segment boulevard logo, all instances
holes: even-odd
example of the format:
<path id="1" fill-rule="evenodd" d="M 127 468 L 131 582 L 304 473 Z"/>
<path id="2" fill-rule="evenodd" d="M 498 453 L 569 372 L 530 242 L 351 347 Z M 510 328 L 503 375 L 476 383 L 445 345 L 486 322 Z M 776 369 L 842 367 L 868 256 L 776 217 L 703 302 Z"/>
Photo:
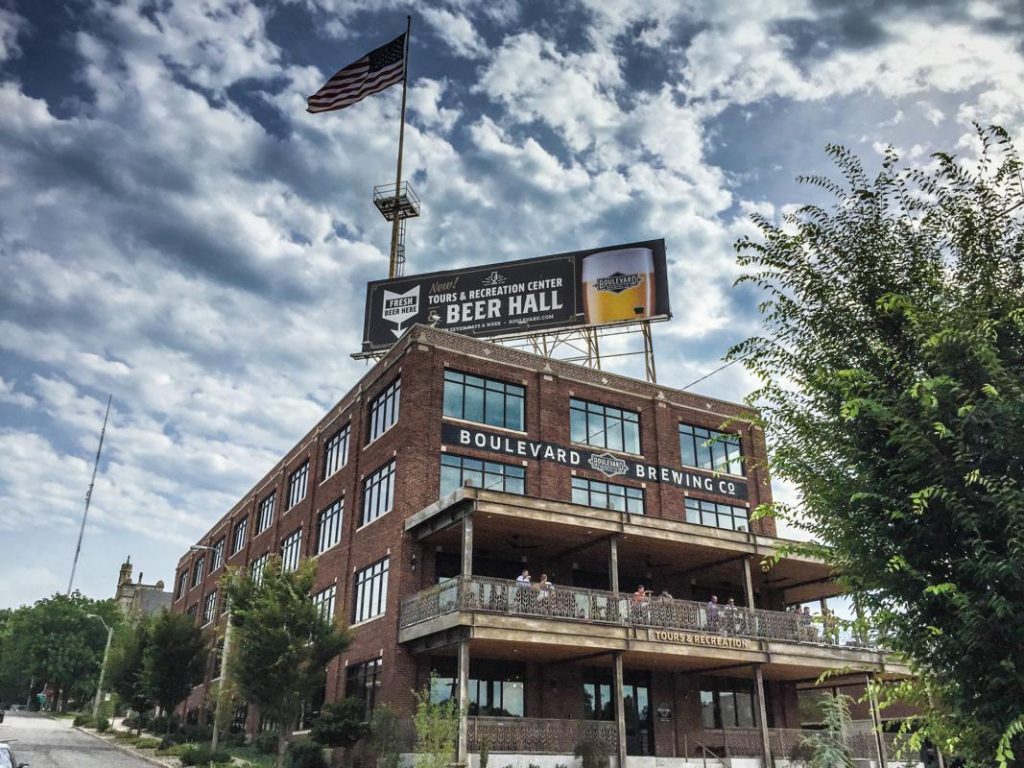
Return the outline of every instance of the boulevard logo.
<path id="1" fill-rule="evenodd" d="M 484 286 L 489 287 L 502 285 L 506 282 L 506 278 L 497 271 L 493 271 L 485 278 L 480 282 Z"/>
<path id="2" fill-rule="evenodd" d="M 609 276 L 600 278 L 595 281 L 595 286 L 598 291 L 608 292 L 617 294 L 640 285 L 644 278 L 643 274 L 624 274 L 617 272 Z"/>
<path id="3" fill-rule="evenodd" d="M 383 290 L 382 319 L 390 323 L 395 323 L 398 327 L 390 329 L 396 337 L 400 337 L 404 331 L 402 325 L 417 316 L 419 312 L 419 304 L 420 286 L 417 285 L 405 293 L 397 293 L 387 290 Z"/>
<path id="4" fill-rule="evenodd" d="M 626 461 L 622 459 L 605 452 L 605 453 L 591 455 L 587 462 L 593 470 L 600 472 L 607 477 L 612 477 L 626 475 L 629 470 L 629 466 Z"/>

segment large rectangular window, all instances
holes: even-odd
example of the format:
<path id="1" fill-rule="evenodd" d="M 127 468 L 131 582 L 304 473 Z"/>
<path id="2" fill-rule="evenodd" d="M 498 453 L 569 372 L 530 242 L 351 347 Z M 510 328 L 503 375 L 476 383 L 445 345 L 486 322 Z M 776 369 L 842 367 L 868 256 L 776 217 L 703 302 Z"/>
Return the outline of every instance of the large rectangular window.
<path id="1" fill-rule="evenodd" d="M 290 509 L 305 498 L 307 490 L 308 476 L 308 461 L 306 461 L 296 470 L 289 476 L 288 491 L 288 504 L 287 508 Z"/>
<path id="2" fill-rule="evenodd" d="M 216 615 L 216 610 L 217 592 L 214 591 L 207 594 L 204 599 L 203 610 L 203 625 L 212 621 Z"/>
<path id="3" fill-rule="evenodd" d="M 575 477 L 572 480 L 572 502 L 598 508 L 629 512 L 633 514 L 645 514 L 644 489 Z"/>
<path id="4" fill-rule="evenodd" d="M 282 571 L 289 572 L 297 570 L 301 554 L 302 529 L 300 528 L 285 538 L 282 542 L 281 554 L 282 562 Z"/>
<path id="5" fill-rule="evenodd" d="M 344 503 L 344 499 L 339 499 L 319 513 L 317 521 L 317 534 L 316 553 L 319 554 L 336 545 L 340 540 Z"/>
<path id="6" fill-rule="evenodd" d="M 363 481 L 363 502 L 360 526 L 363 526 L 375 520 L 391 510 L 394 501 L 395 461 L 393 460 L 377 470 Z"/>
<path id="7" fill-rule="evenodd" d="M 201 583 L 204 572 L 205 561 L 205 557 L 201 556 L 195 561 L 193 568 L 192 585 L 193 588 L 197 586 Z"/>
<path id="8" fill-rule="evenodd" d="M 749 531 L 749 512 L 748 508 L 713 502 L 688 497 L 685 502 L 687 522 L 733 530 L 742 531 Z"/>
<path id="9" fill-rule="evenodd" d="M 350 431 L 350 425 L 346 425 L 327 440 L 324 446 L 323 479 L 327 479 L 344 466 L 347 462 Z"/>
<path id="10" fill-rule="evenodd" d="M 523 495 L 525 492 L 525 469 L 520 466 L 509 465 L 496 462 L 485 461 L 444 453 L 441 457 L 441 469 L 440 498 L 464 486 L 469 486 Z"/>
<path id="11" fill-rule="evenodd" d="M 743 469 L 739 434 L 719 432 L 687 424 L 679 424 L 679 435 L 682 465 L 728 474 L 743 475 Z"/>
<path id="12" fill-rule="evenodd" d="M 378 658 L 370 661 L 349 666 L 346 675 L 345 697 L 354 698 L 364 703 L 364 718 L 368 721 L 374 709 L 381 682 L 382 659 Z"/>
<path id="13" fill-rule="evenodd" d="M 246 543 L 248 526 L 248 518 L 244 517 L 237 522 L 234 528 L 232 538 L 232 547 L 231 554 L 234 555 L 243 549 Z"/>
<path id="14" fill-rule="evenodd" d="M 748 728 L 757 727 L 754 703 L 753 687 L 750 681 L 731 678 L 704 678 L 700 683 L 701 718 L 703 727 L 710 729 L 738 727 Z"/>
<path id="15" fill-rule="evenodd" d="M 639 413 L 597 403 L 571 398 L 570 403 L 570 432 L 572 441 L 606 449 L 635 454 L 640 454 Z"/>
<path id="16" fill-rule="evenodd" d="M 180 599 L 186 593 L 188 585 L 188 572 L 184 571 L 179 575 L 176 595 L 176 599 Z"/>
<path id="17" fill-rule="evenodd" d="M 385 558 L 363 569 L 356 574 L 353 623 L 364 621 L 385 613 L 388 587 L 389 558 Z"/>
<path id="18" fill-rule="evenodd" d="M 268 529 L 273 522 L 276 499 L 276 492 L 272 492 L 261 501 L 258 508 L 256 527 L 256 533 L 257 535 Z"/>
<path id="19" fill-rule="evenodd" d="M 210 570 L 211 574 L 213 572 L 223 565 L 224 560 L 225 540 L 222 536 L 212 547 L 212 552 Z"/>
<path id="20" fill-rule="evenodd" d="M 374 441 L 396 423 L 399 417 L 399 411 L 401 388 L 401 378 L 396 378 L 393 382 L 371 401 L 368 417 L 369 424 L 368 437 L 369 442 Z"/>
<path id="21" fill-rule="evenodd" d="M 332 585 L 313 596 L 314 605 L 315 605 L 322 620 L 329 623 L 333 623 L 334 618 L 336 594 L 336 586 Z"/>
<path id="22" fill-rule="evenodd" d="M 257 584 L 261 584 L 264 570 L 269 560 L 269 553 L 264 553 L 264 554 L 254 559 L 249 566 L 253 581 Z"/>
<path id="23" fill-rule="evenodd" d="M 524 430 L 525 388 L 521 386 L 453 371 L 445 370 L 444 378 L 443 412 L 445 416 L 522 431 Z"/>
<path id="24" fill-rule="evenodd" d="M 525 666 L 520 663 L 502 661 L 474 660 L 470 664 L 470 671 L 468 684 L 469 698 L 468 714 L 472 716 L 521 717 L 525 716 Z M 441 703 L 457 697 L 457 670 L 453 659 L 432 659 L 433 674 L 430 695 L 431 703 Z"/>

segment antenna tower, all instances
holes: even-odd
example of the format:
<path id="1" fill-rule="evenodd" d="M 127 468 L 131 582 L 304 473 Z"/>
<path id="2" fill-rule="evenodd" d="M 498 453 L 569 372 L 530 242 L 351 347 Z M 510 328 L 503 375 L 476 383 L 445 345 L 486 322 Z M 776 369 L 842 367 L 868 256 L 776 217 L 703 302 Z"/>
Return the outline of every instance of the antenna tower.
<path id="1" fill-rule="evenodd" d="M 67 594 L 71 594 L 76 569 L 81 549 L 83 537 L 87 519 L 99 463 L 112 400 L 112 393 L 109 397 L 100 436 L 90 483 L 85 498 L 85 505 L 79 534 L 68 585 Z"/>

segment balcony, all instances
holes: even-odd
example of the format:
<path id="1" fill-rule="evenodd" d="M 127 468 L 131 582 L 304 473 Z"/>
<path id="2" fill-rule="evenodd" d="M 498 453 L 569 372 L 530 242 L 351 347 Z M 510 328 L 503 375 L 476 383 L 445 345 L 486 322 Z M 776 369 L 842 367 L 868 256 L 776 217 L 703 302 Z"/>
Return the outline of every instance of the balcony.
<path id="1" fill-rule="evenodd" d="M 399 629 L 404 630 L 449 614 L 468 612 L 608 626 L 696 633 L 713 638 L 743 638 L 848 648 L 852 650 L 881 651 L 879 644 L 868 637 L 858 637 L 849 628 L 838 625 L 823 626 L 793 613 L 755 609 L 721 607 L 710 616 L 705 604 L 684 600 L 655 598 L 638 603 L 628 594 L 563 586 L 557 586 L 547 595 L 535 588 L 519 586 L 515 581 L 480 577 L 458 577 L 405 598 L 402 603 Z M 720 640 L 708 645 L 722 645 Z"/>

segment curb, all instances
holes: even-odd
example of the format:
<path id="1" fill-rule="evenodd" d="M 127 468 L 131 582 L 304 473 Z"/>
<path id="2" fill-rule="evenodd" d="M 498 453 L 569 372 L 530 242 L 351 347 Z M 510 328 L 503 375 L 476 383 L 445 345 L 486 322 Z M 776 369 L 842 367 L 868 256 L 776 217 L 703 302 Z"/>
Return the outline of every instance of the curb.
<path id="1" fill-rule="evenodd" d="M 154 756 L 143 754 L 126 746 L 119 744 L 114 740 L 105 738 L 101 735 L 90 730 L 85 729 L 79 726 L 71 726 L 77 731 L 84 733 L 113 747 L 118 750 L 144 761 L 161 768 L 179 768 L 179 763 L 166 762 L 158 759 Z"/>

